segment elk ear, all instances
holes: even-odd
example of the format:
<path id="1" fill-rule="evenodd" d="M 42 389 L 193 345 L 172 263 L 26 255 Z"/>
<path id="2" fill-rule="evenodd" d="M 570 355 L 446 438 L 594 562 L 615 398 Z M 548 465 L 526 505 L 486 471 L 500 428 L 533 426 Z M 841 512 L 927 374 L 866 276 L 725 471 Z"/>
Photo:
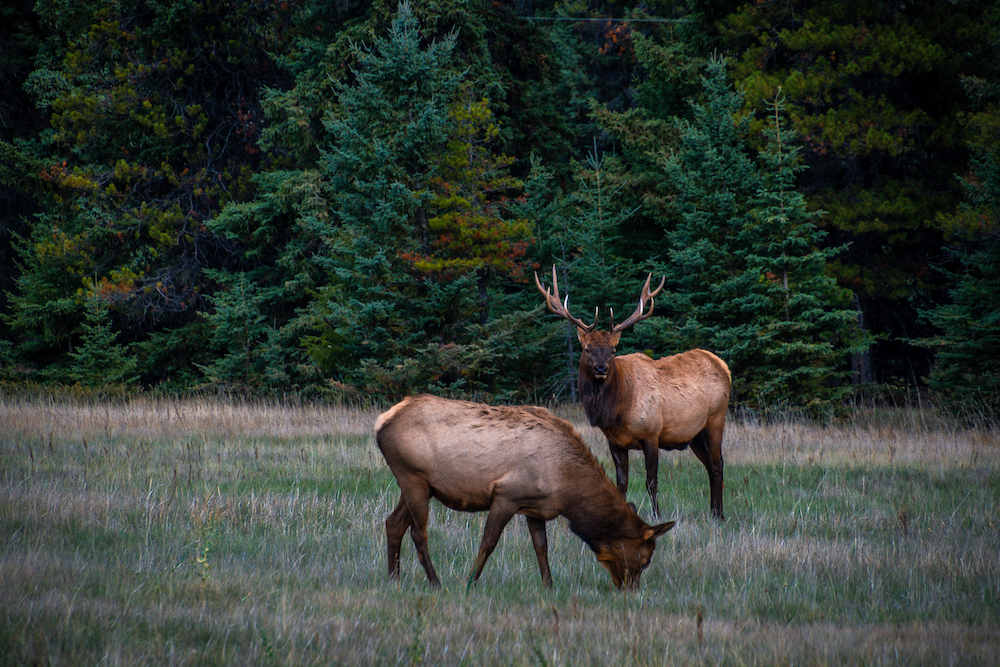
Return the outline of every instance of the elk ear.
<path id="1" fill-rule="evenodd" d="M 676 525 L 676 521 L 671 521 L 652 527 L 648 527 L 644 533 L 644 538 L 647 540 L 654 540 L 666 533 Z"/>
<path id="2" fill-rule="evenodd" d="M 611 334 L 609 337 L 610 342 L 613 347 L 617 347 L 621 336 L 621 331 Z"/>

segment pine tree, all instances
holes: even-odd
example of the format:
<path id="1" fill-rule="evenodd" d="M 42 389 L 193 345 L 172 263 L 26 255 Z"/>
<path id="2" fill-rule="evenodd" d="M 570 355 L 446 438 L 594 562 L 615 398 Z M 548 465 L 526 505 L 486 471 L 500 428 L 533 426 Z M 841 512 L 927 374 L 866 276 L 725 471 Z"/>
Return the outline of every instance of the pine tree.
<path id="1" fill-rule="evenodd" d="M 926 315 L 941 331 L 941 335 L 923 342 L 937 354 L 927 383 L 945 399 L 945 404 L 962 415 L 996 421 L 1000 415 L 1000 234 L 995 226 L 994 231 L 981 237 L 973 249 L 963 252 L 965 268 L 951 294 L 952 302 L 938 307 Z"/>
<path id="2" fill-rule="evenodd" d="M 754 228 L 754 218 L 751 203 L 763 186 L 760 172 L 746 149 L 745 140 L 749 119 L 738 115 L 743 99 L 729 84 L 724 59 L 710 61 L 703 83 L 705 103 L 692 105 L 691 120 L 679 120 L 680 146 L 676 151 L 663 157 L 661 165 L 672 188 L 668 217 L 664 220 L 669 259 L 666 272 L 672 294 L 658 301 L 668 305 L 678 322 L 676 348 L 718 345 L 716 341 L 733 323 L 729 301 L 733 294 L 732 280 L 743 273 L 744 263 L 736 240 L 740 230 Z"/>
<path id="3" fill-rule="evenodd" d="M 269 54 L 285 48 L 287 14 L 259 3 L 236 4 L 211 0 L 197 3 L 80 2 L 67 12 L 61 3 L 41 3 L 25 26 L 38 25 L 44 41 L 23 86 L 43 121 L 36 136 L 20 142 L 18 178 L 24 180 L 35 204 L 24 225 L 30 229 L 17 244 L 19 272 L 9 313 L 2 313 L 19 339 L 18 352 L 31 366 L 50 369 L 46 375 L 58 380 L 86 313 L 78 292 L 92 277 L 117 296 L 109 301 L 123 343 L 142 342 L 155 333 L 168 339 L 198 318 L 194 314 L 205 305 L 205 269 L 225 262 L 225 252 L 203 224 L 228 203 L 250 196 L 249 174 L 262 164 L 258 141 L 261 119 L 256 95 L 266 86 L 280 85 Z M 139 357 L 143 378 L 153 382 L 162 378 L 162 370 L 147 363 L 153 356 Z M 0 188 L 13 182 L 0 169 Z M 10 135 L 0 130 L 0 142 Z"/>
<path id="4" fill-rule="evenodd" d="M 960 267 L 951 277 L 950 301 L 922 314 L 939 329 L 937 336 L 919 342 L 936 354 L 927 383 L 944 398 L 945 404 L 972 419 L 1000 420 L 1000 148 L 1000 62 L 994 57 L 983 63 L 985 70 L 981 76 L 968 76 L 961 81 L 974 110 L 964 118 L 969 147 L 973 153 L 968 171 L 960 180 L 966 197 L 953 214 L 940 216 L 938 222 L 948 235 Z M 994 3 L 989 11 L 987 44 L 994 54 L 1000 49 L 1000 5 Z"/>
<path id="5" fill-rule="evenodd" d="M 245 273 L 232 275 L 218 275 L 224 286 L 211 299 L 215 309 L 202 315 L 208 322 L 211 333 L 208 343 L 214 348 L 225 351 L 206 364 L 200 365 L 204 378 L 204 383 L 218 390 L 243 394 L 284 394 L 292 391 L 315 390 L 310 386 L 303 386 L 303 381 L 311 379 L 310 385 L 319 384 L 318 370 L 298 351 L 298 340 L 288 340 L 290 327 L 278 327 L 265 316 L 268 311 L 266 291 L 251 281 Z"/>
<path id="6" fill-rule="evenodd" d="M 450 289 L 437 290 L 402 257 L 429 250 L 426 209 L 433 196 L 430 186 L 435 176 L 434 161 L 448 137 L 450 105 L 462 80 L 452 64 L 453 37 L 424 46 L 409 5 L 403 2 L 387 37 L 376 37 L 370 47 L 356 47 L 355 83 L 336 85 L 339 109 L 323 123 L 333 141 L 323 154 L 322 165 L 331 211 L 330 219 L 316 220 L 313 232 L 326 247 L 315 263 L 329 276 L 312 310 L 321 335 L 308 341 L 310 351 L 337 380 L 373 391 L 405 395 L 411 384 L 421 382 L 419 365 L 414 360 L 429 331 L 441 333 L 440 302 L 432 304 L 431 299 L 450 299 L 455 307 L 471 307 Z"/>
<path id="7" fill-rule="evenodd" d="M 753 383 L 748 382 L 746 390 L 764 405 L 783 404 L 808 405 L 821 410 L 849 389 L 850 372 L 845 369 L 846 355 L 862 350 L 870 342 L 856 330 L 856 313 L 850 307 L 850 292 L 839 287 L 826 270 L 831 260 L 845 248 L 822 245 L 826 234 L 816 223 L 824 212 L 808 210 L 803 194 L 795 189 L 795 175 L 803 170 L 794 135 L 787 126 L 781 98 L 771 102 L 766 152 L 758 159 L 764 184 L 753 201 L 754 224 L 737 237 L 746 254 L 743 280 L 732 303 L 738 318 L 753 322 L 749 327 L 737 326 L 730 334 L 730 349 L 736 358 L 754 359 Z"/>

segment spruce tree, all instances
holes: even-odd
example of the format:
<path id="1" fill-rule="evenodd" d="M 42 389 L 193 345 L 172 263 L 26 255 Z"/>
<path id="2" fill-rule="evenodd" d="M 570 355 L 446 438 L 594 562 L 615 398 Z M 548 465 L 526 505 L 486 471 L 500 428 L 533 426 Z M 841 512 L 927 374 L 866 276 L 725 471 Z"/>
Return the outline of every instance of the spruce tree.
<path id="1" fill-rule="evenodd" d="M 714 346 L 721 355 L 724 349 L 717 340 L 733 323 L 729 301 L 733 295 L 733 286 L 728 282 L 743 273 L 744 262 L 737 244 L 739 230 L 752 228 L 755 222 L 750 203 L 762 187 L 761 176 L 744 143 L 749 119 L 738 115 L 742 98 L 729 84 L 724 60 L 716 59 L 709 63 L 707 76 L 702 80 L 705 100 L 702 104 L 691 103 L 691 119 L 677 121 L 681 136 L 679 149 L 663 157 L 661 165 L 672 190 L 665 233 L 669 257 L 666 268 L 671 294 L 657 301 L 670 308 L 676 326 L 674 351 L 699 346 Z"/>
<path id="2" fill-rule="evenodd" d="M 782 101 L 776 98 L 770 108 L 766 151 L 758 157 L 763 184 L 753 201 L 753 224 L 736 235 L 747 262 L 731 303 L 746 325 L 738 325 L 728 332 L 729 348 L 736 358 L 753 359 L 755 369 L 745 390 L 763 404 L 807 405 L 824 410 L 828 402 L 841 396 L 849 387 L 850 375 L 844 364 L 848 355 L 862 350 L 869 342 L 856 327 L 857 314 L 851 307 L 850 292 L 839 287 L 827 271 L 828 263 L 845 248 L 822 245 L 827 234 L 817 225 L 823 211 L 808 211 L 804 195 L 795 188 L 795 175 L 803 170 L 794 137 L 785 120 Z"/>
<path id="3" fill-rule="evenodd" d="M 435 291 L 402 256 L 429 249 L 425 207 L 433 197 L 434 159 L 448 137 L 449 107 L 462 81 L 451 60 L 455 36 L 424 46 L 409 5 L 403 3 L 387 37 L 376 37 L 370 47 L 356 47 L 355 83 L 337 83 L 339 111 L 328 116 L 324 124 L 333 142 L 323 153 L 322 164 L 332 216 L 316 222 L 315 234 L 323 241 L 327 251 L 315 261 L 329 276 L 312 310 L 322 334 L 309 340 L 310 351 L 336 379 L 374 391 L 401 395 L 422 378 L 414 360 L 427 332 L 440 329 L 440 315 L 431 304 L 431 299 L 448 299 L 458 308 L 472 306 L 453 290 Z"/>
<path id="4" fill-rule="evenodd" d="M 825 273 L 828 261 L 843 248 L 822 246 L 825 233 L 816 223 L 821 212 L 808 212 L 803 196 L 794 189 L 796 173 L 802 169 L 792 137 L 784 121 L 780 100 L 775 100 L 769 118 L 766 151 L 755 158 L 747 148 L 744 133 L 750 119 L 738 117 L 742 99 L 729 83 L 724 59 L 716 59 L 709 63 L 704 105 L 694 105 L 694 121 L 682 124 L 682 148 L 663 165 L 676 187 L 677 226 L 667 231 L 671 254 L 668 275 L 673 293 L 667 300 L 675 313 L 678 338 L 688 347 L 705 346 L 719 353 L 732 367 L 736 399 L 768 407 L 786 406 L 822 409 L 844 389 L 848 378 L 844 369 L 846 355 L 865 346 L 856 328 L 848 294 Z"/>
<path id="5" fill-rule="evenodd" d="M 501 132 L 485 98 L 474 100 L 467 85 L 451 109 L 451 128 L 444 149 L 436 159 L 436 173 L 430 187 L 434 195 L 427 207 L 427 222 L 429 254 L 407 255 L 417 269 L 437 279 L 445 280 L 475 272 L 479 296 L 479 322 L 485 325 L 489 319 L 488 292 L 492 277 L 518 272 L 531 232 L 530 220 L 509 215 L 510 204 L 521 191 L 522 183 L 509 174 L 513 158 L 495 152 L 495 145 Z"/>
<path id="6" fill-rule="evenodd" d="M 454 59 L 455 34 L 425 44 L 409 4 L 402 3 L 387 37 L 377 37 L 369 47 L 356 47 L 357 66 L 349 83 L 337 83 L 338 105 L 324 123 L 331 140 L 322 157 L 321 168 L 330 208 L 330 217 L 312 221 L 312 234 L 321 241 L 323 250 L 313 260 L 327 277 L 308 311 L 317 333 L 304 339 L 312 356 L 333 380 L 390 398 L 419 390 L 483 396 L 517 385 L 517 374 L 501 374 L 499 365 L 518 357 L 519 351 L 512 348 L 511 328 L 525 330 L 531 322 L 506 319 L 494 323 L 477 316 L 483 307 L 481 273 L 497 263 L 464 247 L 462 261 L 439 242 L 445 228 L 479 223 L 492 205 L 476 193 L 483 180 L 447 160 L 455 153 L 448 143 L 460 135 L 455 109 L 462 96 L 463 72 Z M 443 184 L 456 174 L 465 179 L 466 206 L 453 200 L 452 217 L 444 217 Z M 448 276 L 429 276 L 427 268 L 455 268 Z M 491 233 L 503 227 L 503 218 L 490 215 Z M 417 257 L 442 260 L 424 264 Z"/>
<path id="7" fill-rule="evenodd" d="M 992 143 L 986 149 L 986 154 L 972 160 L 970 176 L 963 179 L 969 198 L 954 216 L 945 220 L 947 226 L 955 230 L 959 244 L 956 251 L 964 270 L 954 278 L 954 288 L 950 291 L 951 303 L 942 305 L 924 314 L 940 331 L 938 336 L 920 342 L 937 354 L 928 381 L 929 386 L 942 396 L 946 405 L 963 415 L 995 421 L 1000 413 L 1000 153 Z"/>
<path id="8" fill-rule="evenodd" d="M 241 394 L 282 394 L 292 391 L 300 392 L 314 389 L 303 385 L 303 379 L 318 380 L 315 369 L 306 364 L 297 350 L 298 340 L 289 340 L 290 326 L 278 327 L 265 316 L 269 309 L 267 290 L 257 285 L 243 272 L 233 275 L 218 275 L 224 286 L 211 298 L 214 309 L 203 314 L 211 332 L 209 343 L 215 349 L 224 350 L 209 363 L 198 366 L 204 375 L 203 382 L 214 389 Z"/>
<path id="9" fill-rule="evenodd" d="M 85 318 L 81 325 L 82 332 L 78 346 L 68 354 L 71 359 L 69 367 L 62 377 L 71 382 L 87 387 L 102 390 L 134 384 L 137 378 L 137 360 L 126 347 L 117 343 L 117 334 L 113 329 L 110 319 L 108 306 L 96 296 L 87 299 L 86 305 Z"/>

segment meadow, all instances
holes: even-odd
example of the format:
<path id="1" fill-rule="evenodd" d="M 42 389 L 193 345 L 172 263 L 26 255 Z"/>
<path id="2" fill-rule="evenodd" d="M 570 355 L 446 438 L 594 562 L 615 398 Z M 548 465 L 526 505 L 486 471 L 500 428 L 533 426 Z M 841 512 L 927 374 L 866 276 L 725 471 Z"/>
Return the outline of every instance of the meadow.
<path id="1" fill-rule="evenodd" d="M 386 581 L 384 521 L 398 499 L 398 489 L 371 435 L 378 409 L 205 399 L 177 400 L 142 398 L 104 403 L 0 396 L 0 664 L 109 665 L 997 665 L 1000 659 L 1000 436 L 992 427 L 963 427 L 924 409 L 862 410 L 827 426 L 787 419 L 765 424 L 744 415 L 731 418 L 724 445 L 726 461 L 725 524 L 710 517 L 707 474 L 690 451 L 663 453 L 660 465 L 660 506 L 679 525 L 661 539 L 638 592 L 619 592 L 586 546 L 559 519 L 548 524 L 554 588 L 543 589 L 524 521 L 512 521 L 476 587 L 464 588 L 486 517 L 432 507 L 429 546 L 444 588 L 431 590 L 409 540 L 404 541 L 400 584 Z M 577 426 L 608 472 L 614 471 L 602 434 L 586 425 L 578 406 L 555 409 Z M 650 522 L 642 462 L 634 453 L 629 497 Z"/>

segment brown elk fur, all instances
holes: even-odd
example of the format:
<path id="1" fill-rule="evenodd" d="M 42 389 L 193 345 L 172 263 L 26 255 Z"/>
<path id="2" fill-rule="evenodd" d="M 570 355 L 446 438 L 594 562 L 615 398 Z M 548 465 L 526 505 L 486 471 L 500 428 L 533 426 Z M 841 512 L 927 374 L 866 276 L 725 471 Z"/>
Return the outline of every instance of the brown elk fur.
<path id="1" fill-rule="evenodd" d="M 712 353 L 700 348 L 654 360 L 641 352 L 615 357 L 621 331 L 652 314 L 653 298 L 663 286 L 650 293 L 648 277 L 635 313 L 608 332 L 595 330 L 597 323 L 588 325 L 569 314 L 566 301 L 560 304 L 554 268 L 552 294 L 535 281 L 550 310 L 576 325 L 582 349 L 577 385 L 585 412 L 592 426 L 600 428 L 607 437 L 615 466 L 617 486 L 622 495 L 626 493 L 629 473 L 628 450 L 637 448 L 643 452 L 646 466 L 646 484 L 655 515 L 660 515 L 657 497 L 659 449 L 672 450 L 690 448 L 706 468 L 710 485 L 710 508 L 715 516 L 723 520 L 724 466 L 722 444 L 731 386 L 731 376 L 727 363 Z"/>
<path id="2" fill-rule="evenodd" d="M 605 380 L 596 380 L 586 352 L 581 357 L 578 386 L 584 409 L 591 424 L 601 429 L 607 437 L 616 470 L 616 483 L 622 494 L 627 490 L 629 469 L 628 450 L 638 449 L 644 452 L 647 476 L 646 485 L 655 512 L 658 516 L 658 450 L 691 449 L 705 467 L 709 477 L 711 510 L 720 520 L 724 519 L 723 499 L 724 475 L 722 444 L 731 380 L 727 364 L 711 352 L 695 349 L 679 354 L 656 359 L 637 353 L 614 357 Z M 605 332 L 594 332 L 593 337 Z"/>
<path id="3" fill-rule="evenodd" d="M 471 586 L 479 577 L 504 528 L 517 513 L 525 516 L 545 586 L 551 586 L 545 523 L 561 515 L 567 518 L 570 529 L 594 551 L 600 564 L 607 568 L 616 586 L 635 588 L 653 553 L 656 539 L 673 527 L 674 521 L 653 527 L 643 522 L 617 491 L 571 425 L 539 407 L 497 407 L 424 395 L 406 398 L 379 417 L 375 425 L 376 441 L 401 490 L 400 501 L 385 522 L 389 579 L 399 578 L 400 549 L 404 534 L 408 529 L 431 586 L 441 586 L 428 553 L 427 526 L 430 498 L 435 498 L 451 509 L 469 512 L 489 511 L 480 548 L 467 583 Z"/>

